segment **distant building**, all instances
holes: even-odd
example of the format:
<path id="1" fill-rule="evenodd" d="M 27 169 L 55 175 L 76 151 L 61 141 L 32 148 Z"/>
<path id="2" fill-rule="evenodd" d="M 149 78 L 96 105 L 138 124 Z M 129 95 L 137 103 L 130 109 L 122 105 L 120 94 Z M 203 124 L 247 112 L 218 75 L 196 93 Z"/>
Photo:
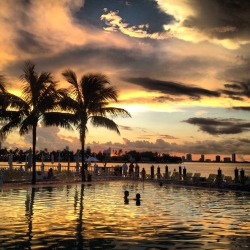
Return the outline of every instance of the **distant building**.
<path id="1" fill-rule="evenodd" d="M 192 162 L 192 154 L 187 154 L 186 157 L 186 161 L 188 162 Z"/>
<path id="2" fill-rule="evenodd" d="M 182 162 L 185 162 L 185 156 L 180 157 L 182 158 Z"/>
<path id="3" fill-rule="evenodd" d="M 236 154 L 234 152 L 232 155 L 232 162 L 235 163 L 236 161 Z"/>
<path id="4" fill-rule="evenodd" d="M 220 162 L 221 160 L 220 155 L 216 155 L 216 159 L 215 160 L 216 162 Z"/>
<path id="5" fill-rule="evenodd" d="M 202 154 L 200 158 L 200 162 L 204 162 L 205 160 L 205 156 Z"/>
<path id="6" fill-rule="evenodd" d="M 224 160 L 224 162 L 231 162 L 231 158 L 229 157 L 225 157 Z"/>

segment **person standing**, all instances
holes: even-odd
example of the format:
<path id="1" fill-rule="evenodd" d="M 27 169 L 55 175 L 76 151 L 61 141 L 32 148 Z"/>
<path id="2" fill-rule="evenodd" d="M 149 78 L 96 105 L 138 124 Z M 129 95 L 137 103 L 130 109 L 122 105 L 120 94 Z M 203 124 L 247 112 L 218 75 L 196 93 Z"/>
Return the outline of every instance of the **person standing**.
<path id="1" fill-rule="evenodd" d="M 144 168 L 143 167 L 141 174 L 143 183 L 145 181 L 146 177 L 146 172 Z"/>
<path id="2" fill-rule="evenodd" d="M 129 176 L 131 179 L 134 175 L 134 164 L 131 162 L 129 166 Z"/>
<path id="3" fill-rule="evenodd" d="M 138 163 L 136 163 L 135 168 L 135 178 L 138 179 L 139 177 L 139 167 Z"/>
<path id="4" fill-rule="evenodd" d="M 126 179 L 127 176 L 127 173 L 128 167 L 126 163 L 127 162 L 125 162 L 122 167 L 123 171 L 123 175 Z"/>

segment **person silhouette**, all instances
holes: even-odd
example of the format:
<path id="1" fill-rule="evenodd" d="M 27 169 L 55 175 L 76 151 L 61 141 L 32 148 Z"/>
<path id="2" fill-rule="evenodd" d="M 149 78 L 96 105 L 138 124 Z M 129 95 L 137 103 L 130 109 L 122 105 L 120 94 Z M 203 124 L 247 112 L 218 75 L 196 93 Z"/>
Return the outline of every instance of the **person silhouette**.
<path id="1" fill-rule="evenodd" d="M 129 204 L 129 198 L 128 200 L 129 193 L 130 192 L 126 190 L 125 192 L 124 190 L 124 204 Z"/>
<path id="2" fill-rule="evenodd" d="M 140 194 L 138 192 L 136 195 L 136 206 L 140 206 L 141 202 L 140 198 Z"/>
<path id="3" fill-rule="evenodd" d="M 53 170 L 51 167 L 48 172 L 48 179 L 52 179 L 54 177 Z"/>

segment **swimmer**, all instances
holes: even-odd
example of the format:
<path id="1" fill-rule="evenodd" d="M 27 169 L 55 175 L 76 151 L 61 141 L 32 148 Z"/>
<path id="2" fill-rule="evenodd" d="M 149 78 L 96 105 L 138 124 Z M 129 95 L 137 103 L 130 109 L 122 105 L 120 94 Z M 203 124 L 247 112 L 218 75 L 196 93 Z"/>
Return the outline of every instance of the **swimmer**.
<path id="1" fill-rule="evenodd" d="M 124 191 L 124 204 L 128 204 L 129 202 L 128 195 L 129 197 L 129 191 L 125 190 L 127 191 Z"/>
<path id="2" fill-rule="evenodd" d="M 136 200 L 135 198 L 136 202 L 136 206 L 140 206 L 140 201 L 141 203 L 140 197 L 141 197 L 139 193 L 136 194 Z"/>

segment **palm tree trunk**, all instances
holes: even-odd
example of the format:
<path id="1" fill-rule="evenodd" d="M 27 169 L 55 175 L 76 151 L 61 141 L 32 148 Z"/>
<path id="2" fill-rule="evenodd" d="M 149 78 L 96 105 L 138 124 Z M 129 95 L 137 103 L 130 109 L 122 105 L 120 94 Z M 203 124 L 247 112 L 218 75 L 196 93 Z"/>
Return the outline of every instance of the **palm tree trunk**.
<path id="1" fill-rule="evenodd" d="M 82 170 L 81 172 L 82 182 L 85 182 L 86 180 L 84 165 L 85 159 L 85 152 L 84 154 L 85 148 L 84 150 L 85 146 L 85 129 L 82 129 L 81 140 L 82 156 L 82 167 L 81 171 Z"/>
<path id="2" fill-rule="evenodd" d="M 37 124 L 35 125 L 33 125 L 33 150 L 32 165 L 33 172 L 32 173 L 32 184 L 36 184 L 36 132 Z"/>

